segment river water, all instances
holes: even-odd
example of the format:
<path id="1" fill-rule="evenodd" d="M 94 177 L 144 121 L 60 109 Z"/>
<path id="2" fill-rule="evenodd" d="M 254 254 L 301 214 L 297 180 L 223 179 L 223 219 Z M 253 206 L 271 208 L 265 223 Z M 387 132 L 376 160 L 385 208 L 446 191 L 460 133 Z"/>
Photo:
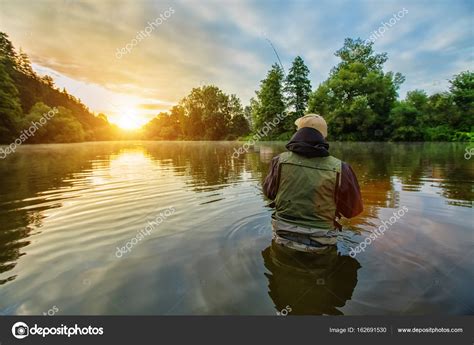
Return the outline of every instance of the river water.
<path id="1" fill-rule="evenodd" d="M 272 157 L 285 150 L 284 143 L 261 143 L 239 158 L 232 152 L 243 143 L 233 142 L 98 142 L 74 144 L 24 145 L 0 163 L 0 314 L 115 314 L 119 315 L 226 314 L 262 315 L 291 314 L 369 315 L 378 314 L 474 314 L 474 241 L 473 206 L 474 158 L 464 157 L 466 145 L 451 143 L 332 143 L 330 153 L 351 164 L 359 178 L 365 209 L 360 216 L 344 222 L 337 251 L 316 257 L 286 251 L 272 244 L 270 221 L 272 210 L 262 194 L 261 185 Z M 401 209 L 406 210 L 379 236 L 353 258 L 349 252 Z"/>

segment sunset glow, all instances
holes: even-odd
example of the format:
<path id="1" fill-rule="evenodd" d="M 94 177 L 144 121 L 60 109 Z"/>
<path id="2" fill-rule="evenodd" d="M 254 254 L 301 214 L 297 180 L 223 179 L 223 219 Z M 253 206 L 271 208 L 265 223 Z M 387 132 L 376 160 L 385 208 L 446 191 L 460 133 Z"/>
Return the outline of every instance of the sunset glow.
<path id="1" fill-rule="evenodd" d="M 80 98 L 93 112 L 106 114 L 110 121 L 128 129 L 140 127 L 143 115 L 150 120 L 161 111 L 167 111 L 198 85 L 209 84 L 219 85 L 224 92 L 237 94 L 245 105 L 254 96 L 255 88 L 276 58 L 265 38 L 271 39 L 286 69 L 297 54 L 303 56 L 310 70 L 315 71 L 310 76 L 313 85 L 319 85 L 326 77 L 326 72 L 338 62 L 334 54 L 346 37 L 368 38 L 381 24 L 404 6 L 388 2 L 374 10 L 370 0 L 349 6 L 346 13 L 367 12 L 371 17 L 354 15 L 336 27 L 332 24 L 338 17 L 341 7 L 328 3 L 322 12 L 309 1 L 293 2 L 284 7 L 273 1 L 261 7 L 258 2 L 246 1 L 207 4 L 179 1 L 171 3 L 153 1 L 133 2 L 120 2 L 120 8 L 110 1 L 98 2 L 63 1 L 51 2 L 8 1 L 2 2 L 0 14 L 1 27 L 15 44 L 28 54 L 35 70 L 41 75 L 50 74 L 57 86 Z M 447 89 L 447 80 L 460 71 L 468 69 L 472 61 L 469 54 L 454 54 L 458 52 L 468 51 L 470 19 L 465 5 L 458 3 L 447 12 L 442 2 L 437 2 L 430 12 L 426 13 L 426 5 L 410 4 L 409 13 L 403 19 L 403 30 L 393 30 L 376 40 L 376 51 L 386 51 L 390 56 L 390 69 L 401 73 L 407 77 L 399 92 L 402 98 L 408 90 L 421 87 L 431 93 Z M 168 10 L 171 5 L 174 13 L 148 33 L 127 54 L 119 54 L 139 33 Z M 119 103 L 132 99 L 138 116 L 124 112 Z M 282 28 L 282 21 L 270 18 L 267 13 L 274 13 L 276 18 L 290 13 L 299 20 L 286 20 Z M 225 35 L 213 35 L 214 27 L 221 27 Z M 114 13 L 114 20 L 103 20 L 109 13 Z M 233 44 L 229 45 L 228 37 L 239 37 Z M 150 99 L 157 103 L 157 107 L 150 107 Z M 417 64 L 421 55 L 426 63 Z M 305 31 L 295 36 L 302 26 Z M 421 17 L 426 25 L 419 26 Z M 396 45 L 401 41 L 405 42 L 405 46 Z"/>
<path id="2" fill-rule="evenodd" d="M 133 117 L 129 115 L 122 115 L 117 124 L 120 128 L 128 130 L 131 130 L 136 129 L 140 127 L 137 123 L 136 119 Z"/>
<path id="3" fill-rule="evenodd" d="M 144 124 L 149 120 L 138 115 L 137 111 L 133 110 L 127 110 L 123 112 L 123 113 L 119 115 L 116 121 L 110 121 L 118 125 L 121 129 L 128 130 L 134 130 L 138 129 L 144 125 Z"/>

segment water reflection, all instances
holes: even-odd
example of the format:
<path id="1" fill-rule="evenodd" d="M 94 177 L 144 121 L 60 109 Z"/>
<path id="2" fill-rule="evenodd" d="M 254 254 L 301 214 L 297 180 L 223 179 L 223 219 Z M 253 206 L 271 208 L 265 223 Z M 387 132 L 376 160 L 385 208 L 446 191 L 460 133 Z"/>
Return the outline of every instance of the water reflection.
<path id="1" fill-rule="evenodd" d="M 68 197 L 63 192 L 80 191 L 80 181 L 86 179 L 89 172 L 97 170 L 100 166 L 107 167 L 110 162 L 110 157 L 114 156 L 122 149 L 120 144 L 110 144 L 102 148 L 100 144 L 88 143 L 77 145 L 45 145 L 25 146 L 7 160 L 0 162 L 0 225 L 0 285 L 15 279 L 16 275 L 9 275 L 3 274 L 14 268 L 18 259 L 26 253 L 20 251 L 30 243 L 30 236 L 40 233 L 43 221 L 45 210 L 59 208 Z M 89 181 L 93 184 L 97 181 Z"/>
<path id="2" fill-rule="evenodd" d="M 198 192 L 218 190 L 240 181 L 245 170 L 245 167 L 241 160 L 232 160 L 233 146 L 225 142 L 165 142 L 158 145 L 154 144 L 145 143 L 144 148 L 153 160 L 173 170 L 176 176 L 187 176 L 191 178 L 186 182 L 191 190 Z"/>
<path id="3" fill-rule="evenodd" d="M 204 257 L 212 263 L 225 260 L 218 248 L 239 246 L 242 239 L 253 244 L 245 254 L 262 261 L 260 267 L 252 265 L 253 275 L 267 273 L 269 296 L 278 310 L 290 305 L 297 314 L 352 314 L 373 312 L 367 300 L 378 284 L 409 285 L 414 290 L 399 295 L 388 305 L 383 295 L 376 301 L 378 313 L 397 312 L 404 299 L 415 300 L 436 274 L 453 284 L 446 290 L 457 291 L 456 298 L 464 304 L 470 293 L 463 286 L 472 287 L 474 272 L 459 261 L 474 253 L 472 211 L 474 171 L 472 163 L 464 158 L 465 144 L 447 143 L 395 144 L 391 143 L 331 143 L 331 153 L 351 164 L 359 177 L 365 208 L 360 216 L 344 223 L 343 246 L 340 254 L 331 255 L 317 262 L 293 261 L 271 245 L 269 236 L 263 238 L 259 229 L 268 229 L 270 212 L 260 190 L 272 157 L 285 150 L 284 143 L 261 143 L 247 153 L 233 160 L 232 153 L 242 143 L 216 142 L 114 142 L 59 145 L 25 145 L 0 163 L 0 309 L 15 313 L 28 313 L 43 302 L 47 308 L 61 300 L 69 300 L 68 291 L 80 291 L 82 297 L 95 303 L 70 302 L 70 312 L 111 312 L 108 306 L 96 302 L 105 294 L 123 295 L 126 301 L 121 313 L 125 314 L 139 304 L 129 296 L 131 276 L 137 275 L 142 283 L 157 291 L 162 287 L 173 290 L 177 282 L 172 280 L 178 271 L 194 272 L 193 264 Z M 117 262 L 114 256 L 116 246 L 129 239 L 157 209 L 175 206 L 178 212 L 124 262 Z M 407 205 L 410 211 L 384 238 L 373 245 L 358 262 L 344 255 L 344 249 L 361 239 L 353 234 L 371 232 L 381 221 L 402 205 Z M 473 308 L 469 301 L 467 309 L 455 304 L 451 297 L 432 293 L 429 298 L 454 313 L 465 313 Z M 234 276 L 241 261 L 235 261 L 221 288 L 230 292 L 240 283 Z M 451 269 L 460 265 L 463 278 L 452 280 Z M 240 229 L 229 240 L 228 225 L 237 222 Z M 163 310 L 148 299 L 150 313 Z M 218 304 L 198 310 L 219 311 Z M 163 274 L 168 278 L 166 282 L 151 277 L 150 269 L 156 278 Z M 140 270 L 143 259 L 154 264 Z M 190 302 L 179 309 L 191 312 Z M 72 282 L 78 277 L 81 285 L 79 290 Z M 250 215 L 254 215 L 256 222 L 243 221 Z M 317 285 L 317 279 L 324 279 L 328 285 Z M 42 273 L 44 267 L 55 267 L 48 273 Z M 156 297 L 157 305 L 167 298 Z M 378 267 L 377 262 L 384 262 L 386 267 Z M 182 274 L 180 281 L 190 279 Z M 37 291 L 50 291 L 39 296 Z M 217 303 L 210 298 L 206 303 Z"/>
<path id="4" fill-rule="evenodd" d="M 272 241 L 271 245 L 262 252 L 265 267 L 271 272 L 265 274 L 268 280 L 268 293 L 275 305 L 276 310 L 280 311 L 290 306 L 292 315 L 306 315 L 310 314 L 325 315 L 339 315 L 344 314 L 337 308 L 342 308 L 351 297 L 357 282 L 357 270 L 361 267 L 358 261 L 348 256 L 342 256 L 338 253 L 336 248 L 325 254 L 316 256 L 304 253 L 295 253 L 290 250 L 276 244 Z"/>

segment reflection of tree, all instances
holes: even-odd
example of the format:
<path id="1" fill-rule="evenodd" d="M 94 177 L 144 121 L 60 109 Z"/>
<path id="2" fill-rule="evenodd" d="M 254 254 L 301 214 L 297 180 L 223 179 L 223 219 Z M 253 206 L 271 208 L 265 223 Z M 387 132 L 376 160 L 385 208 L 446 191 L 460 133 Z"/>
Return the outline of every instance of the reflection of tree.
<path id="1" fill-rule="evenodd" d="M 462 143 L 437 143 L 425 142 L 427 143 L 407 144 L 389 144 L 392 147 L 393 157 L 390 162 L 390 166 L 393 176 L 397 177 L 402 183 L 402 190 L 409 191 L 420 191 L 421 187 L 425 185 L 439 187 L 443 196 L 448 199 L 453 199 L 456 201 L 466 201 L 465 206 L 470 206 L 470 203 L 474 196 L 470 186 L 474 178 L 474 170 L 468 161 L 463 158 L 464 150 L 466 145 Z"/>
<path id="2" fill-rule="evenodd" d="M 343 313 L 338 309 L 344 306 L 347 300 L 350 300 L 357 282 L 357 270 L 361 267 L 358 261 L 348 256 L 340 256 L 336 249 L 326 254 L 317 255 L 295 252 L 273 243 L 262 252 L 265 267 L 271 272 L 265 274 L 269 282 L 269 294 L 275 304 L 276 311 L 281 311 L 287 307 L 291 308 L 291 314 L 309 315 L 313 314 L 339 315 Z"/>
<path id="3" fill-rule="evenodd" d="M 244 170 L 244 166 L 241 160 L 232 158 L 233 148 L 238 148 L 238 145 L 224 142 L 162 142 L 158 143 L 145 143 L 148 154 L 162 166 L 169 166 L 177 176 L 187 176 L 191 177 L 189 184 L 192 190 L 196 192 L 217 190 L 241 180 Z"/>
<path id="4" fill-rule="evenodd" d="M 441 193 L 445 198 L 450 199 L 448 203 L 461 206 L 472 207 L 472 202 L 474 199 L 474 190 L 472 186 L 474 179 L 474 169 L 471 161 L 464 159 L 466 144 L 460 143 L 446 143 L 442 144 L 425 143 L 426 149 L 430 154 L 432 161 L 429 168 L 430 174 L 426 175 L 438 183 L 442 191 Z"/>
<path id="5" fill-rule="evenodd" d="M 12 269 L 22 253 L 22 248 L 28 245 L 31 233 L 42 226 L 44 210 L 61 206 L 62 200 L 58 197 L 59 191 L 72 187 L 99 164 L 101 168 L 107 168 L 113 156 L 125 149 L 146 150 L 150 158 L 156 161 L 161 169 L 169 169 L 177 176 L 189 177 L 188 184 L 191 190 L 197 192 L 221 189 L 232 184 L 249 179 L 262 182 L 267 173 L 272 157 L 285 150 L 284 143 L 263 142 L 236 158 L 231 155 L 244 143 L 230 142 L 123 142 L 119 143 L 87 143 L 83 144 L 36 146 L 25 147 L 0 162 L 0 189 L 1 193 L 0 230 L 0 285 L 13 278 L 3 274 Z M 331 143 L 331 153 L 352 165 L 359 179 L 364 201 L 364 213 L 346 225 L 357 228 L 378 217 L 379 208 L 399 208 L 399 196 L 394 187 L 394 180 L 401 181 L 402 191 L 419 191 L 425 184 L 440 188 L 440 192 L 450 203 L 472 208 L 474 171 L 471 161 L 464 159 L 465 145 L 456 143 L 395 144 L 391 143 Z"/>
<path id="6" fill-rule="evenodd" d="M 454 199 L 447 202 L 470 206 L 474 196 L 470 185 L 474 178 L 474 170 L 468 165 L 469 161 L 463 159 L 465 145 L 461 143 L 365 143 L 338 142 L 329 144 L 331 154 L 350 164 L 358 176 L 364 203 L 364 210 L 362 214 L 352 220 L 343 222 L 345 226 L 357 228 L 361 225 L 366 224 L 372 219 L 378 218 L 378 209 L 383 208 L 399 208 L 399 193 L 394 190 L 393 178 L 395 177 L 401 183 L 402 191 L 420 191 L 425 184 L 436 184 L 442 190 L 441 194 L 448 199 Z M 248 159 L 258 159 L 258 164 L 252 164 L 251 167 L 261 169 L 260 179 L 262 183 L 266 175 L 271 157 L 271 152 L 275 156 L 285 150 L 283 143 L 259 143 L 260 160 L 257 156 Z M 262 164 L 263 159 L 269 163 Z"/>
<path id="7" fill-rule="evenodd" d="M 20 250 L 31 242 L 27 239 L 34 230 L 42 226 L 44 210 L 61 206 L 61 200 L 55 201 L 54 193 L 50 193 L 46 191 L 55 191 L 74 186 L 71 181 L 77 173 L 92 169 L 92 159 L 108 157 L 115 152 L 119 152 L 119 146 L 112 144 L 90 144 L 55 145 L 46 147 L 42 146 L 30 147 L 13 154 L 0 164 L 0 188 L 2 195 L 2 206 L 0 212 L 0 223 L 2 227 L 0 231 L 0 275 L 14 268 L 18 259 L 24 254 Z M 15 275 L 0 280 L 0 285 L 15 278 Z"/>

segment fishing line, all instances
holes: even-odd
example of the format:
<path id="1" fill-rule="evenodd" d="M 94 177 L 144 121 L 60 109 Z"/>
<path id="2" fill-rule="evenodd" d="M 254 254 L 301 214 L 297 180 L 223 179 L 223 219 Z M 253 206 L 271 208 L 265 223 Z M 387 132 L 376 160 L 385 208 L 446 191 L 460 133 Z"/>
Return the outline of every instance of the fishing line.
<path id="1" fill-rule="evenodd" d="M 269 43 L 273 50 L 277 58 L 281 68 L 282 68 L 282 71 L 286 78 L 286 75 L 285 70 L 278 54 L 274 46 L 270 40 L 271 39 L 265 38 Z"/>

